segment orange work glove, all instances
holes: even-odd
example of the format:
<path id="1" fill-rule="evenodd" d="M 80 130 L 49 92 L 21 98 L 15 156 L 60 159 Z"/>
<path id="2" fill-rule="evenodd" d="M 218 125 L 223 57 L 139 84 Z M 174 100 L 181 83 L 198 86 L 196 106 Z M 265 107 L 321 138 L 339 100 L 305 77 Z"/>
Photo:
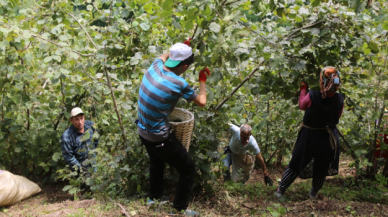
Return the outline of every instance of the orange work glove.
<path id="1" fill-rule="evenodd" d="M 301 87 L 300 85 L 300 90 L 304 90 L 303 89 L 307 90 L 309 87 L 308 83 L 306 82 L 302 82 Z"/>
<path id="2" fill-rule="evenodd" d="M 210 71 L 206 66 L 204 69 L 200 71 L 199 76 L 199 82 L 206 82 L 207 76 L 210 76 Z"/>

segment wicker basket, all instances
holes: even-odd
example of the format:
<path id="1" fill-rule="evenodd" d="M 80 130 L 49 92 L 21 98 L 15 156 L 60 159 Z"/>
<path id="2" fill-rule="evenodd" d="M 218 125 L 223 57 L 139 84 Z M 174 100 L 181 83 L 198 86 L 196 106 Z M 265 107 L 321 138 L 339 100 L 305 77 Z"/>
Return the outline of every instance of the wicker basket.
<path id="1" fill-rule="evenodd" d="M 194 115 L 190 112 L 184 109 L 180 108 L 175 108 L 172 113 L 168 116 L 169 122 L 173 131 L 173 132 L 176 137 L 188 151 L 189 149 L 194 123 Z M 181 122 L 172 122 L 175 120 L 181 120 Z"/>

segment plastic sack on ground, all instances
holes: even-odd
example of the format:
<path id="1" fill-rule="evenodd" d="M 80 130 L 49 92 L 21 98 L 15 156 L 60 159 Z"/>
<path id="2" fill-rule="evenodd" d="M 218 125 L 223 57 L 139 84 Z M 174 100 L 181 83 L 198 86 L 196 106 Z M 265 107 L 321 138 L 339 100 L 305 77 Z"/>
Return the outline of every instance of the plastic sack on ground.
<path id="1" fill-rule="evenodd" d="M 41 188 L 36 184 L 25 178 L 21 176 L 15 175 L 9 172 L 0 170 L 0 207 L 3 206 L 11 205 L 29 197 L 40 192 Z"/>

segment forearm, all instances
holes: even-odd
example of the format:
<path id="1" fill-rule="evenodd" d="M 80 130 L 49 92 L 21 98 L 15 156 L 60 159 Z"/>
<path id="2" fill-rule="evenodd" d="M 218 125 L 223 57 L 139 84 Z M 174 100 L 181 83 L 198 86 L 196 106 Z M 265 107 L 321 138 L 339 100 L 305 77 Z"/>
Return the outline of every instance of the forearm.
<path id="1" fill-rule="evenodd" d="M 267 169 L 263 158 L 262 157 L 261 153 L 260 153 L 256 155 L 256 159 L 263 171 L 264 175 L 264 176 L 268 176 L 269 175 Z"/>
<path id="2" fill-rule="evenodd" d="M 303 89 L 302 89 L 300 93 L 299 102 L 299 107 L 301 110 L 305 110 L 311 105 L 311 101 L 308 92 L 307 94 L 307 90 Z"/>
<path id="3" fill-rule="evenodd" d="M 200 106 L 200 107 L 204 107 L 205 106 L 207 101 L 206 92 L 206 83 L 204 82 L 199 82 L 200 84 L 200 89 L 199 93 L 196 98 L 195 97 L 194 103 Z"/>
<path id="4" fill-rule="evenodd" d="M 166 62 L 169 57 L 169 53 L 165 53 L 163 54 L 159 57 L 163 62 Z"/>

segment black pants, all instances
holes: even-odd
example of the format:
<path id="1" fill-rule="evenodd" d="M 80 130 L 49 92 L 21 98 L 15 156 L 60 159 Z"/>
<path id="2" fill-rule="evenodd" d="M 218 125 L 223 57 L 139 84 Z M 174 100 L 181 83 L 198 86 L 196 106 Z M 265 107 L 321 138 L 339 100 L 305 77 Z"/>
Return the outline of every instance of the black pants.
<path id="1" fill-rule="evenodd" d="M 188 154 L 187 151 L 172 133 L 167 140 L 160 142 L 152 142 L 145 139 L 140 136 L 141 141 L 145 146 L 150 158 L 150 174 L 149 181 L 150 185 L 149 192 L 150 199 L 160 199 L 163 195 L 163 185 L 165 162 L 176 169 L 180 174 L 173 204 L 174 208 L 179 211 L 186 210 L 188 206 L 195 175 L 195 164 Z"/>

